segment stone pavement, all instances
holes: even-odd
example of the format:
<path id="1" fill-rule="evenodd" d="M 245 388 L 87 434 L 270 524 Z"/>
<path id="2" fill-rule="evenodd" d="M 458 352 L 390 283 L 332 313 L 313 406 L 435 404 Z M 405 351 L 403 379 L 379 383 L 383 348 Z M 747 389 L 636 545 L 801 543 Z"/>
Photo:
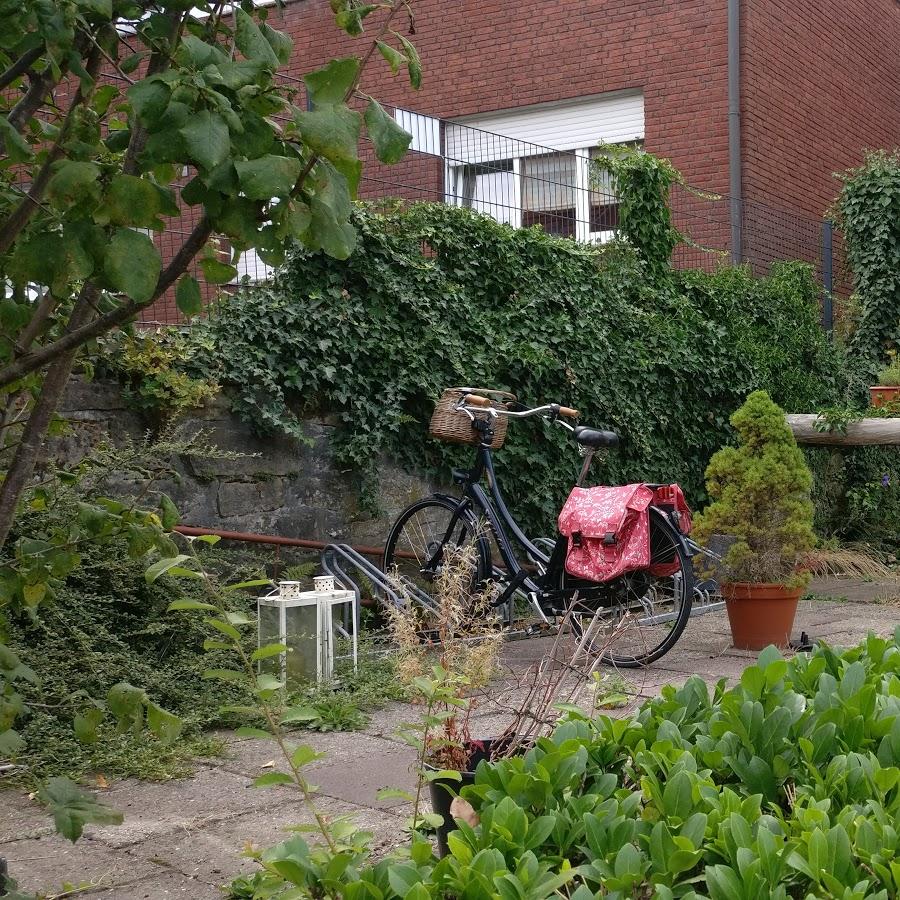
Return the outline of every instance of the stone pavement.
<path id="1" fill-rule="evenodd" d="M 104 801 L 126 814 L 122 827 L 89 827 L 75 846 L 55 835 L 43 810 L 23 793 L 10 790 L 0 792 L 0 857 L 5 857 L 22 890 L 54 895 L 62 893 L 64 883 L 89 886 L 85 894 L 101 893 L 110 900 L 179 897 L 206 900 L 222 897 L 221 886 L 240 872 L 253 872 L 254 862 L 240 856 L 245 844 L 266 846 L 286 838 L 285 827 L 310 820 L 293 791 L 283 787 L 255 789 L 251 780 L 268 770 L 275 756 L 271 743 L 228 737 L 228 757 L 215 762 L 200 761 L 194 777 L 166 783 L 116 782 L 102 792 Z M 418 708 L 405 704 L 393 704 L 374 714 L 365 732 L 300 735 L 299 739 L 328 754 L 311 768 L 312 779 L 320 788 L 321 806 L 328 815 L 352 815 L 360 828 L 374 833 L 375 846 L 383 852 L 402 840 L 406 810 L 401 800 L 377 801 L 375 792 L 383 786 L 411 788 L 413 752 L 395 736 L 398 725 L 417 718 Z M 841 646 L 855 643 L 871 631 L 890 635 L 900 623 L 900 605 L 889 602 L 896 587 L 824 578 L 810 586 L 816 597 L 833 596 L 844 600 L 802 600 L 794 631 Z M 695 673 L 712 683 L 721 678 L 736 680 L 755 654 L 731 649 L 726 615 L 722 612 L 692 619 L 677 647 L 649 669 L 627 674 L 631 705 L 612 714 L 624 715 L 667 683 L 679 684 Z M 508 643 L 505 657 L 512 668 L 520 671 L 546 651 L 546 639 Z M 498 728 L 497 714 L 488 710 L 474 714 L 472 728 L 476 736 L 488 736 Z M 876 595 L 881 603 L 851 602 Z"/>

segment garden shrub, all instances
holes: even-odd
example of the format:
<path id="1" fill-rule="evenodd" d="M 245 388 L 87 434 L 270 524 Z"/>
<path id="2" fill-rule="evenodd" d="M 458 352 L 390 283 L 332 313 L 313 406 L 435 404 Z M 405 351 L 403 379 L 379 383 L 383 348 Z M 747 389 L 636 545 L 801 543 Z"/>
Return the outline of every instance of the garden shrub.
<path id="1" fill-rule="evenodd" d="M 27 665 L 39 673 L 39 683 L 18 686 L 27 707 L 16 726 L 26 745 L 15 760 L 25 767 L 24 779 L 60 774 L 79 776 L 85 772 L 163 778 L 188 770 L 187 757 L 215 749 L 216 741 L 201 738 L 201 730 L 233 722 L 233 718 L 219 712 L 221 706 L 246 700 L 239 686 L 204 681 L 203 671 L 220 663 L 221 651 L 203 652 L 204 639 L 208 636 L 201 621 L 183 613 L 166 612 L 171 601 L 190 596 L 192 587 L 165 580 L 148 586 L 145 577 L 146 561 L 128 558 L 124 538 L 101 546 L 85 544 L 79 566 L 56 591 L 56 597 L 42 607 L 39 618 L 14 608 L 7 613 L 5 643 Z M 116 733 L 112 725 L 101 727 L 99 740 L 79 741 L 73 728 L 73 720 L 105 697 L 110 688 L 123 681 L 142 689 L 153 702 L 184 720 L 183 736 L 168 747 L 148 733 Z M 235 603 L 252 612 L 252 601 L 235 594 Z"/>
<path id="2" fill-rule="evenodd" d="M 703 546 L 717 533 L 735 538 L 723 561 L 730 581 L 760 583 L 783 581 L 787 583 L 796 578 L 796 568 L 801 556 L 814 546 L 813 507 L 809 497 L 812 479 L 804 457 L 784 417 L 784 411 L 763 391 L 755 391 L 729 419 L 737 434 L 739 446 L 722 448 L 714 454 L 706 471 L 707 488 L 712 501 L 695 521 L 694 536 Z"/>
<path id="3" fill-rule="evenodd" d="M 450 385 L 475 384 L 512 390 L 526 402 L 555 400 L 581 409 L 583 422 L 620 431 L 624 443 L 601 476 L 607 481 L 680 480 L 695 504 L 703 499 L 703 471 L 712 453 L 730 438 L 727 417 L 753 389 L 764 388 L 787 411 L 807 412 L 834 400 L 842 390 L 841 357 L 818 325 L 818 290 L 808 267 L 796 263 L 775 267 L 770 277 L 756 280 L 743 268 L 712 273 L 660 270 L 625 244 L 596 248 L 549 236 L 540 229 L 513 229 L 472 211 L 439 204 L 416 204 L 404 209 L 360 209 L 354 217 L 360 240 L 352 257 L 341 262 L 297 248 L 271 285 L 245 289 L 193 333 L 203 374 L 230 390 L 235 411 L 255 428 L 300 434 L 298 415 L 314 411 L 333 413 L 339 425 L 334 445 L 341 462 L 368 476 L 385 451 L 411 468 L 442 473 L 469 454 L 427 439 L 427 423 L 440 390 Z M 549 530 L 579 465 L 571 444 L 560 429 L 534 419 L 513 425 L 496 465 L 517 514 L 530 528 Z"/>
<path id="4" fill-rule="evenodd" d="M 449 855 L 437 862 L 428 843 L 419 837 L 408 848 L 371 866 L 357 845 L 311 850 L 299 835 L 260 854 L 266 871 L 236 881 L 232 896 L 262 898 L 296 890 L 297 896 L 343 896 L 348 900 L 459 897 L 469 900 L 540 900 L 561 894 L 577 900 L 594 897 L 702 900 L 785 900 L 790 897 L 886 900 L 900 895 L 900 843 L 895 826 L 900 806 L 900 633 L 891 639 L 869 636 L 860 646 L 841 652 L 824 645 L 788 660 L 769 647 L 730 689 L 723 678 L 712 690 L 696 675 L 679 688 L 669 686 L 630 718 L 588 718 L 570 711 L 555 731 L 522 756 L 479 765 L 474 784 L 461 790 L 479 817 L 473 826 L 457 819 L 457 830 L 449 835 Z"/>

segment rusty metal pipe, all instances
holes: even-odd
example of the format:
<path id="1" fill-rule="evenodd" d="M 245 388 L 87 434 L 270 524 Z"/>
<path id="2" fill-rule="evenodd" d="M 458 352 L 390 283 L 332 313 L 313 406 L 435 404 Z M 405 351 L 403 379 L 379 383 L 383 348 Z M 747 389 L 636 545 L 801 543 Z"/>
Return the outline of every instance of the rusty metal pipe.
<path id="1" fill-rule="evenodd" d="M 217 536 L 225 540 L 256 543 L 280 546 L 288 546 L 320 551 L 325 549 L 328 544 L 318 541 L 271 535 L 181 525 L 174 527 L 175 531 L 186 536 L 199 536 L 208 535 Z M 365 556 L 376 557 L 383 557 L 384 547 L 358 546 L 352 546 L 353 550 Z M 416 559 L 415 554 L 407 551 L 398 551 L 396 555 L 405 559 Z"/>

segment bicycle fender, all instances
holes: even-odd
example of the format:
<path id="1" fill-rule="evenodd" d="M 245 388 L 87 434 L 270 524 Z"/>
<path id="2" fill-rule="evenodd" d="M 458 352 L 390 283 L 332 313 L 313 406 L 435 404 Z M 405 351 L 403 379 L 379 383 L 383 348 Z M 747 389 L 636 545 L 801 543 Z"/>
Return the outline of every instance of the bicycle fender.
<path id="1" fill-rule="evenodd" d="M 664 511 L 650 505 L 649 510 L 651 517 L 655 516 L 665 521 L 674 532 L 680 545 L 686 556 L 690 560 L 693 555 L 690 551 L 686 536 L 680 530 Z"/>

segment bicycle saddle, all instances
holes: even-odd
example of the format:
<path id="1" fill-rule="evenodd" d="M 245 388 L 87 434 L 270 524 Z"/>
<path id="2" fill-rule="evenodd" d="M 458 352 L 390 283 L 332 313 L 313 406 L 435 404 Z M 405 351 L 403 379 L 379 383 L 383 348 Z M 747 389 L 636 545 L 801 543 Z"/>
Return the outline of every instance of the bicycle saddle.
<path id="1" fill-rule="evenodd" d="M 604 431 L 584 426 L 576 426 L 573 435 L 576 442 L 583 446 L 590 447 L 595 449 L 616 447 L 619 443 L 619 437 L 617 433 L 610 431 Z"/>

